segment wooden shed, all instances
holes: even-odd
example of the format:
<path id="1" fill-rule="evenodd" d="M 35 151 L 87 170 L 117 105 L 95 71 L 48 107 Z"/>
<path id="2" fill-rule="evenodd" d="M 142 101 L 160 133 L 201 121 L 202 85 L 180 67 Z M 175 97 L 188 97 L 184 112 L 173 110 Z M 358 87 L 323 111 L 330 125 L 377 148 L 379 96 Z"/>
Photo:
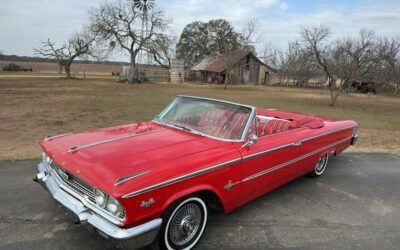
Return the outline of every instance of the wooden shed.
<path id="1" fill-rule="evenodd" d="M 216 52 L 202 60 L 191 69 L 191 71 L 196 73 L 196 80 L 211 83 L 224 83 L 225 81 L 227 69 L 229 66 L 231 74 L 231 84 L 268 84 L 273 80 L 273 76 L 276 72 L 275 70 L 265 64 L 252 53 L 248 51 L 235 51 L 225 55 Z"/>

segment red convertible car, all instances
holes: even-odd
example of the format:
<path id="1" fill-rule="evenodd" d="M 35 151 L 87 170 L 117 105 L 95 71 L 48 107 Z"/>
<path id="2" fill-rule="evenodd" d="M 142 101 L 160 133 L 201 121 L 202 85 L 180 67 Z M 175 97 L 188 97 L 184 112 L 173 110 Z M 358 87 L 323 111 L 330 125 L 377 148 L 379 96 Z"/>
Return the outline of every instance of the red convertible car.
<path id="1" fill-rule="evenodd" d="M 74 215 L 77 223 L 83 222 L 117 246 L 135 248 L 155 243 L 165 249 L 192 249 L 203 235 L 207 222 L 209 209 L 218 209 L 228 212 L 304 174 L 320 177 L 326 169 L 329 154 L 337 155 L 356 142 L 358 135 L 356 122 L 349 120 L 340 121 L 328 118 L 254 107 L 215 99 L 187 96 L 178 96 L 152 121 L 77 133 L 64 134 L 48 137 L 40 143 L 43 153 L 43 161 L 39 164 L 35 180 L 51 193 L 52 197 Z"/>

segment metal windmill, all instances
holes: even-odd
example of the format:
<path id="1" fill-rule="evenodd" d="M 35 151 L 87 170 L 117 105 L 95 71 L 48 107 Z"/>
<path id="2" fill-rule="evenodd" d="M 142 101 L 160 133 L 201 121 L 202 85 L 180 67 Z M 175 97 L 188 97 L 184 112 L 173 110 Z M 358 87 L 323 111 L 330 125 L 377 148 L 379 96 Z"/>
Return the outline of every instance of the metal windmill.
<path id="1" fill-rule="evenodd" d="M 133 0 L 133 7 L 134 11 L 142 12 L 141 36 L 142 40 L 149 35 L 148 32 L 148 12 L 150 12 L 155 6 L 155 0 Z M 151 55 L 147 53 L 146 54 L 147 56 L 142 55 L 145 53 L 142 49 L 139 53 L 138 58 L 139 65 L 141 61 L 143 64 L 143 57 L 147 57 L 147 61 L 144 63 L 150 64 L 151 62 Z M 139 76 L 140 78 L 140 65 L 139 67 L 138 65 Z"/>

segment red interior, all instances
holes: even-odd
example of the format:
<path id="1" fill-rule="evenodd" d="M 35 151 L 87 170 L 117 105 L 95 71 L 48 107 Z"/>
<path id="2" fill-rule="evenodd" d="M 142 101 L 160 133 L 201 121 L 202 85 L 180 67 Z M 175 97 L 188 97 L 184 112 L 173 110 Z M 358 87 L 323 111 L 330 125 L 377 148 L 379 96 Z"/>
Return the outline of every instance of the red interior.
<path id="1" fill-rule="evenodd" d="M 215 112 L 204 112 L 199 116 L 189 116 L 178 119 L 178 122 L 191 125 L 194 128 L 200 131 L 220 138 L 231 139 L 239 139 L 243 128 L 248 118 L 249 114 L 238 113 L 234 113 L 227 111 L 219 111 Z M 272 119 L 267 122 L 257 120 L 257 128 L 258 136 L 263 136 L 278 133 L 297 128 L 306 127 L 313 129 L 319 128 L 324 126 L 323 121 L 319 118 L 314 116 L 310 116 L 302 114 L 292 113 L 282 111 L 263 109 L 257 109 L 257 114 L 277 119 Z"/>

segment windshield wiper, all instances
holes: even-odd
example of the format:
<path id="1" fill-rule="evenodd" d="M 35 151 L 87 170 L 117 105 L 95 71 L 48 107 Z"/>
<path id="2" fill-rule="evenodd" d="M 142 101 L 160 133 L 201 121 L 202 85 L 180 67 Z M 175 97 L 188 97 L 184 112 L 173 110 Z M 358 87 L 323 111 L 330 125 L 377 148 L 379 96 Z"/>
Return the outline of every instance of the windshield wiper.
<path id="1" fill-rule="evenodd" d="M 185 131 L 190 132 L 194 134 L 201 135 L 199 136 L 204 136 L 206 135 L 198 131 L 188 127 L 184 126 L 183 125 L 174 123 L 175 124 L 170 124 L 173 126 L 181 129 Z"/>

